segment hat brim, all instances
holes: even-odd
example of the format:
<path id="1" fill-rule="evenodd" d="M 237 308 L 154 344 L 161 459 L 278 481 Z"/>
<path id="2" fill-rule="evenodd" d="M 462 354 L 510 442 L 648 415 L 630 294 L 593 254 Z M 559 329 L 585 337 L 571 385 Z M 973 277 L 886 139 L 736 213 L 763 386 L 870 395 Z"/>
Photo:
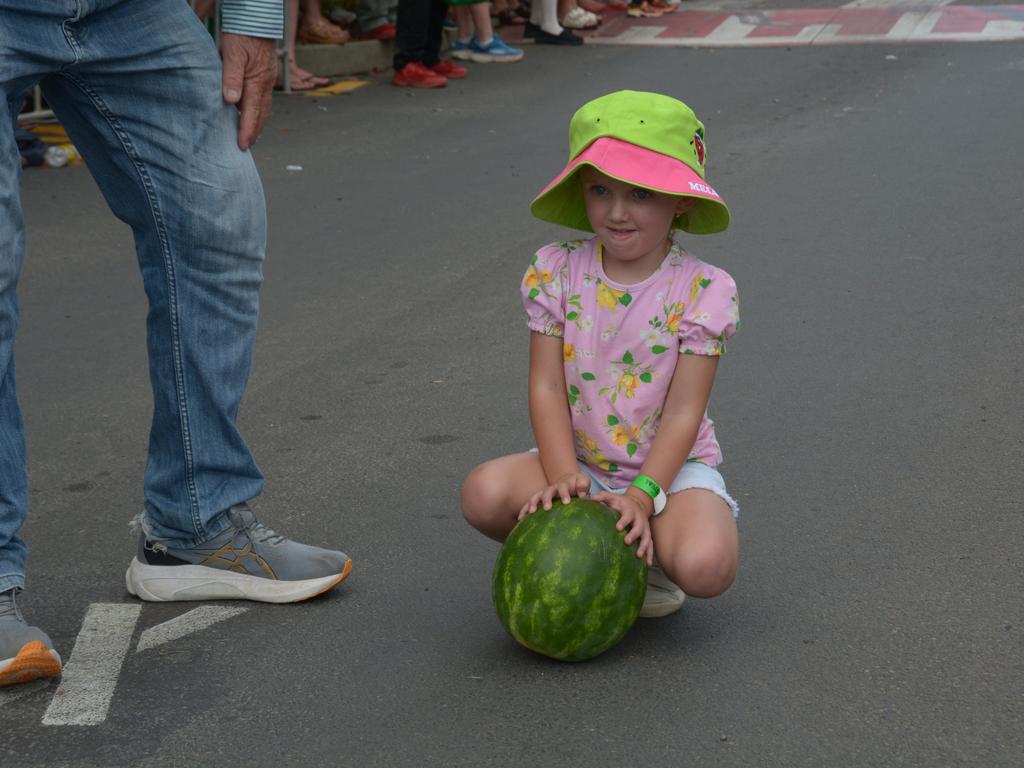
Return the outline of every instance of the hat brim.
<path id="1" fill-rule="evenodd" d="M 575 177 L 581 166 L 588 165 L 617 180 L 666 194 L 689 197 L 696 201 L 694 206 L 674 219 L 672 227 L 696 234 L 708 234 L 722 231 L 729 226 L 730 213 L 722 198 L 701 176 L 680 160 L 616 138 L 600 137 L 569 162 L 565 168 L 531 203 L 531 213 L 542 220 L 585 231 L 594 232 L 587 216 L 583 190 Z"/>

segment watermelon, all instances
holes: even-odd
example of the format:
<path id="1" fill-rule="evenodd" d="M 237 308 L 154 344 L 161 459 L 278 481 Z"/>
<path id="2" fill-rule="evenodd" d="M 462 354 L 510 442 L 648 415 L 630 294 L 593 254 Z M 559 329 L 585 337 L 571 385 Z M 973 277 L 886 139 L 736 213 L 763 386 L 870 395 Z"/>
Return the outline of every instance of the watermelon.
<path id="1" fill-rule="evenodd" d="M 645 597 L 647 578 L 646 562 L 636 556 L 637 544 L 624 545 L 625 532 L 615 530 L 619 515 L 608 506 L 592 500 L 573 498 L 568 505 L 557 500 L 549 511 L 541 509 L 520 521 L 503 544 L 493 572 L 492 595 L 495 608 L 503 627 L 516 641 L 536 652 L 564 661 L 579 661 L 592 658 L 616 645 L 635 622 Z"/>

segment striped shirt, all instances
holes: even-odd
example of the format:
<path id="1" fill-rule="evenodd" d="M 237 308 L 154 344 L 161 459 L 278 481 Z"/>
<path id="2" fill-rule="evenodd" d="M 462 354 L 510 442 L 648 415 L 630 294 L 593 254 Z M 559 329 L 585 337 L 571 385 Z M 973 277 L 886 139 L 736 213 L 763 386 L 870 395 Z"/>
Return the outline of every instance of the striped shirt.
<path id="1" fill-rule="evenodd" d="M 263 38 L 281 38 L 283 23 L 283 0 L 222 0 L 221 28 L 225 32 Z"/>

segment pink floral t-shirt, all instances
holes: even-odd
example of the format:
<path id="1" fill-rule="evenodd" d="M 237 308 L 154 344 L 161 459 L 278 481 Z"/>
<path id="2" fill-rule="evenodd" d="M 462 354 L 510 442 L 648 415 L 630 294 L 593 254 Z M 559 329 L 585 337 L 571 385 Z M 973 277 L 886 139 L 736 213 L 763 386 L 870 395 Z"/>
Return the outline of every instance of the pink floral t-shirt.
<path id="1" fill-rule="evenodd" d="M 693 258 L 675 243 L 656 272 L 639 284 L 622 286 L 607 278 L 602 267 L 600 242 L 596 238 L 547 245 L 538 251 L 524 277 L 522 293 L 530 330 L 562 338 L 565 378 L 578 457 L 614 488 L 626 487 L 638 474 L 659 422 L 679 354 L 720 355 L 739 325 L 738 301 L 735 283 L 727 272 Z M 712 422 L 705 413 L 689 458 L 715 467 L 722 459 Z"/>

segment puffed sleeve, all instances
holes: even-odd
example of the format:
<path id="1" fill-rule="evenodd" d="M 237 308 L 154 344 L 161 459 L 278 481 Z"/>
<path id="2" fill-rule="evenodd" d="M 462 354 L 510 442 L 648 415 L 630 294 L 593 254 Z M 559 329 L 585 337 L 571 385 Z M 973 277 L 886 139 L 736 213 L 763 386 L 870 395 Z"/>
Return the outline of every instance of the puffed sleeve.
<path id="1" fill-rule="evenodd" d="M 690 280 L 688 301 L 684 302 L 683 319 L 679 326 L 680 353 L 716 356 L 725 353 L 725 343 L 739 328 L 739 308 L 736 284 L 729 273 L 703 263 Z"/>
<path id="2" fill-rule="evenodd" d="M 558 337 L 563 337 L 566 310 L 565 305 L 565 297 L 568 291 L 568 267 L 566 250 L 555 243 L 542 248 L 535 254 L 525 275 L 521 286 L 523 305 L 528 316 L 528 326 L 531 330 L 547 335 Z"/>

